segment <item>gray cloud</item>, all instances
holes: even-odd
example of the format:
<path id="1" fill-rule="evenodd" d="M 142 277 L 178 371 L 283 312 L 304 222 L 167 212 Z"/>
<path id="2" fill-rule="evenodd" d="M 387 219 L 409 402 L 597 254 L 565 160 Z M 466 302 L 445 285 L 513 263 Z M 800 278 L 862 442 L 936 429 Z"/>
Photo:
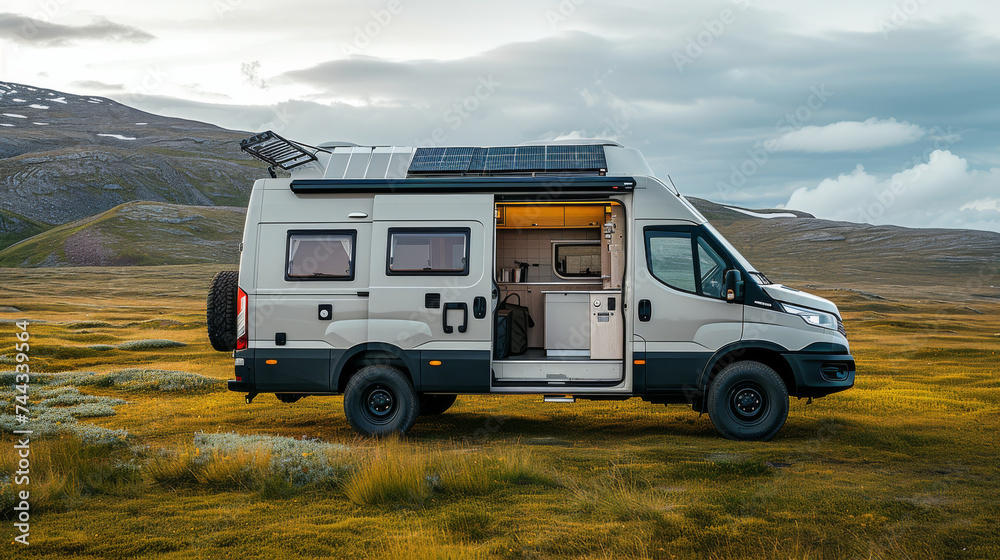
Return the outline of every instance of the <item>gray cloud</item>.
<path id="1" fill-rule="evenodd" d="M 119 42 L 145 42 L 154 39 L 153 35 L 138 28 L 113 22 L 102 18 L 86 25 L 63 25 L 12 13 L 0 13 L 0 37 L 22 44 L 43 47 L 54 47 L 67 46 L 78 40 L 101 40 Z"/>
<path id="2" fill-rule="evenodd" d="M 74 81 L 71 85 L 82 89 L 91 90 L 95 90 L 111 92 L 125 91 L 126 88 L 124 84 L 117 83 L 111 84 L 95 80 L 80 80 Z"/>
<path id="3" fill-rule="evenodd" d="M 226 127 L 255 131 L 267 128 L 311 144 L 333 139 L 375 144 L 510 144 L 565 135 L 609 136 L 641 149 L 659 176 L 670 174 L 684 193 L 729 203 L 768 208 L 786 202 L 799 188 L 814 189 L 825 179 L 851 173 L 859 163 L 873 177 L 886 178 L 929 161 L 930 154 L 943 146 L 965 161 L 973 182 L 998 165 L 1000 114 L 996 107 L 1000 43 L 961 20 L 906 26 L 894 31 L 889 41 L 873 26 L 870 32 L 799 33 L 774 14 L 749 8 L 712 40 L 689 51 L 696 32 L 657 33 L 656 17 L 647 17 L 634 33 L 599 35 L 594 32 L 568 31 L 542 39 L 511 44 L 449 60 L 391 60 L 369 56 L 331 60 L 305 68 L 257 78 L 276 89 L 289 84 L 309 86 L 313 95 L 269 108 L 200 104 L 162 98 L 144 99 L 142 109 L 211 121 Z M 839 151 L 765 150 L 764 143 L 801 130 L 828 135 L 845 131 L 836 123 L 885 123 L 907 123 L 922 134 L 868 143 L 863 151 L 841 150 L 849 139 L 833 146 Z M 691 59 L 679 69 L 675 53 Z M 574 17 L 589 17 L 582 7 Z"/>

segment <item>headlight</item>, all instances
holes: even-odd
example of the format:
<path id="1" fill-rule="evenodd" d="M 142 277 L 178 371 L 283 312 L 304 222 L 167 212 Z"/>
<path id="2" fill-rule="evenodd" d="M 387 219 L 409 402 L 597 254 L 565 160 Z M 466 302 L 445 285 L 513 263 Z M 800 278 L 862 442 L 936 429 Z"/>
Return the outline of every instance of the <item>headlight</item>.
<path id="1" fill-rule="evenodd" d="M 838 320 L 835 315 L 815 310 L 792 305 L 782 302 L 781 305 L 786 312 L 800 316 L 806 322 L 812 325 L 834 330 L 838 330 Z"/>

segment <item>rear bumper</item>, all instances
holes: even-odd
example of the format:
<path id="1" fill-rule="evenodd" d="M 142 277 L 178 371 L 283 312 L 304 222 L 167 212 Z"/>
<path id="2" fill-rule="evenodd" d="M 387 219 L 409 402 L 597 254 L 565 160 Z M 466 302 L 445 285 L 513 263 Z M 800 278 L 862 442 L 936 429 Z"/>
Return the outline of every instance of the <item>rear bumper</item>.
<path id="1" fill-rule="evenodd" d="M 854 386 L 856 369 L 854 358 L 849 354 L 825 354 L 802 352 L 793 352 L 782 354 L 791 367 L 795 378 L 796 385 L 792 396 L 801 397 L 820 397 L 848 389 Z"/>
<path id="2" fill-rule="evenodd" d="M 254 364 L 254 351 L 251 349 L 233 351 L 234 365 L 234 379 L 228 380 L 227 387 L 230 391 L 246 393 L 257 393 L 255 385 Z"/>
<path id="3" fill-rule="evenodd" d="M 243 381 L 232 380 L 228 380 L 227 385 L 228 390 L 236 392 L 247 393 L 254 392 L 254 387 L 252 383 Z"/>

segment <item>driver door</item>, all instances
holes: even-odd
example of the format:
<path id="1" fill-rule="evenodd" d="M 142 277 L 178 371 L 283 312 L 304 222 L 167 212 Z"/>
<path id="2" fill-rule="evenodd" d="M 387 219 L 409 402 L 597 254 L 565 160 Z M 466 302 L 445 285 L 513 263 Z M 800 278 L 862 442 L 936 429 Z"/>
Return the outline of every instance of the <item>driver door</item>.
<path id="1" fill-rule="evenodd" d="M 646 386 L 653 389 L 680 389 L 697 387 L 708 360 L 718 349 L 742 338 L 743 305 L 725 302 L 723 286 L 724 271 L 732 266 L 731 259 L 706 230 L 697 225 L 649 220 L 637 221 L 633 262 L 637 304 L 633 309 L 634 333 L 646 343 Z"/>

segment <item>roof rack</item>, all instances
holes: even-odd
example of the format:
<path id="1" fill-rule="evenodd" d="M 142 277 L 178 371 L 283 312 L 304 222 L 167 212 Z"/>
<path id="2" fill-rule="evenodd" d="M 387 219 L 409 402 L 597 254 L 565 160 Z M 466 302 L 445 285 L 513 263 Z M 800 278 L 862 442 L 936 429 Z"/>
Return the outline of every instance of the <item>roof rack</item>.
<path id="1" fill-rule="evenodd" d="M 267 163 L 271 166 L 277 166 L 286 171 L 317 160 L 316 155 L 305 150 L 303 146 L 311 148 L 313 147 L 292 142 L 280 136 L 272 131 L 268 130 L 241 141 L 240 146 L 241 150 Z M 319 148 L 313 148 L 317 151 L 326 151 Z"/>
<path id="2" fill-rule="evenodd" d="M 614 193 L 634 190 L 637 181 L 632 177 L 570 176 L 537 178 L 527 177 L 493 177 L 477 176 L 472 177 L 434 178 L 425 177 L 398 179 L 293 179 L 289 186 L 291 191 L 298 194 L 313 194 L 347 192 L 401 193 L 408 192 L 441 193 L 478 192 L 539 193 L 554 196 L 564 193 Z"/>

